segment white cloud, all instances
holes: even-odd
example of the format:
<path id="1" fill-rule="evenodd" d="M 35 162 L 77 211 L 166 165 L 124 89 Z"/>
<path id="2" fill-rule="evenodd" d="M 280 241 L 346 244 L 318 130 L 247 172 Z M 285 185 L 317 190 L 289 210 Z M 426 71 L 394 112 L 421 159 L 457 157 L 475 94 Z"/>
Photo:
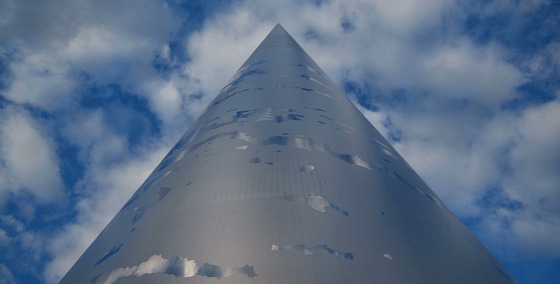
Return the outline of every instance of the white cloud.
<path id="1" fill-rule="evenodd" d="M 22 104 L 27 103 L 49 110 L 66 107 L 71 102 L 67 99 L 75 87 L 75 83 L 71 78 L 71 74 L 69 74 L 68 65 L 47 53 L 40 52 L 27 55 L 20 61 L 12 63 L 10 67 L 12 74 L 13 80 L 8 81 L 8 89 L 2 94 L 7 98 L 14 102 Z"/>
<path id="2" fill-rule="evenodd" d="M 53 141 L 49 138 L 47 130 L 45 127 L 37 122 L 26 113 L 21 111 L 17 112 L 11 109 L 4 109 L 4 111 L 0 116 L 0 158 L 2 162 L 0 165 L 0 194 L 5 197 L 8 192 L 16 192 L 22 190 L 26 190 L 30 192 L 41 202 L 52 202 L 57 201 L 63 197 L 64 186 L 59 172 L 58 159 Z"/>
<path id="3" fill-rule="evenodd" d="M 500 239 L 500 243 L 492 243 L 496 247 L 500 247 L 502 255 L 512 255 L 511 250 L 515 247 L 517 257 L 521 254 L 535 258 L 542 256 L 555 257 L 559 255 L 558 242 L 560 223 L 558 204 L 560 203 L 560 179 L 557 174 L 557 170 L 560 166 L 560 156 L 557 150 L 560 146 L 559 127 L 560 102 L 555 101 L 527 109 L 519 115 L 508 112 L 497 113 L 491 116 L 475 116 L 468 109 L 464 112 L 472 118 L 458 118 L 445 112 L 430 116 L 426 114 L 419 114 L 411 119 L 411 115 L 393 114 L 392 118 L 403 132 L 403 140 L 397 145 L 397 149 L 407 160 L 426 180 L 451 209 L 463 217 L 481 217 L 482 221 L 479 227 L 484 239 L 491 240 Z M 489 188 L 503 188 L 503 204 L 495 204 L 490 207 L 484 207 L 477 203 Z M 508 207 L 508 203 L 514 202 L 519 205 Z M 470 128 L 463 128 L 464 124 L 474 126 Z M 424 121 L 431 118 L 438 121 Z"/>
<path id="4" fill-rule="evenodd" d="M 149 102 L 150 108 L 162 122 L 161 129 L 166 143 L 170 144 L 175 142 L 186 130 L 186 126 L 197 117 L 202 111 L 204 102 L 208 101 L 213 97 L 209 95 L 205 95 L 199 98 L 202 94 L 200 90 L 196 90 L 193 84 L 185 83 L 186 79 L 181 76 L 174 74 L 170 78 L 166 79 L 157 78 L 144 83 L 141 87 L 141 95 L 145 97 Z"/>
<path id="5" fill-rule="evenodd" d="M 548 218 L 544 219 L 525 216 L 517 216 L 513 221 L 511 232 L 511 240 L 508 238 L 505 239 L 509 241 L 518 249 L 518 254 L 522 254 L 527 255 L 533 259 L 542 257 L 554 259 L 560 255 L 560 218 Z"/>
<path id="6" fill-rule="evenodd" d="M 560 168 L 560 131 L 560 101 L 558 100 L 536 107 L 527 109 L 518 122 L 517 128 L 519 135 L 510 157 L 513 167 L 514 175 L 506 181 L 506 185 L 513 196 L 524 201 L 527 205 L 536 206 L 548 213 L 560 214 L 558 206 L 560 202 L 560 178 L 557 173 Z"/>
<path id="7" fill-rule="evenodd" d="M 8 89 L 2 94 L 15 103 L 28 103 L 50 111 L 67 109 L 78 97 L 77 89 L 84 73 L 92 81 L 101 85 L 118 82 L 123 87 L 134 91 L 138 83 L 157 75 L 150 64 L 152 60 L 166 42 L 171 28 L 170 23 L 176 19 L 163 4 L 157 1 L 147 1 L 138 6 L 134 1 L 123 0 L 119 1 L 83 1 L 79 3 L 68 2 L 42 3 L 35 5 L 27 5 L 23 2 L 10 4 L 10 20 L 0 26 L 0 39 L 7 51 L 13 49 L 18 51 L 18 59 L 10 61 L 8 67 L 12 75 L 3 78 Z"/>
<path id="8" fill-rule="evenodd" d="M 560 210 L 557 205 L 560 204 L 560 179 L 556 171 L 560 166 L 560 155 L 557 150 L 560 146 L 560 137 L 557 130 L 560 126 L 560 102 L 557 100 L 549 103 L 527 109 L 518 117 L 514 120 L 510 120 L 507 127 L 511 136 L 511 149 L 507 154 L 510 170 L 509 174 L 501 176 L 502 184 L 506 194 L 513 200 L 521 202 L 523 208 L 519 209 L 502 208 L 496 211 L 483 222 L 482 227 L 488 229 L 484 234 L 488 236 L 503 236 L 501 240 L 517 250 L 511 257 L 517 257 L 521 254 L 530 258 L 557 258 L 560 254 Z"/>
<path id="9" fill-rule="evenodd" d="M 372 8 L 375 12 L 376 20 L 386 28 L 395 33 L 406 35 L 439 26 L 442 22 L 445 10 L 453 7 L 452 1 L 438 0 L 420 1 L 394 0 L 392 1 L 375 1 Z"/>
<path id="10" fill-rule="evenodd" d="M 243 7 L 239 7 L 206 23 L 203 29 L 190 35 L 187 41 L 187 55 L 191 60 L 184 71 L 191 92 L 202 92 L 206 95 L 196 109 L 190 109 L 198 115 L 217 94 L 243 63 L 271 29 L 275 23 L 264 21 L 260 16 Z"/>
<path id="11" fill-rule="evenodd" d="M 116 134 L 111 121 L 107 121 L 103 111 L 99 110 L 83 110 L 82 112 L 72 115 L 61 129 L 64 138 L 79 149 L 79 157 L 80 162 L 86 165 L 88 169 L 95 169 L 98 167 L 105 167 L 110 164 L 121 160 L 130 155 L 130 151 L 127 139 L 127 133 L 117 133 Z"/>
<path id="12" fill-rule="evenodd" d="M 419 62 L 421 67 L 419 75 L 421 81 L 418 85 L 424 89 L 435 90 L 439 94 L 450 99 L 467 99 L 491 108 L 497 108 L 503 103 L 516 97 L 516 88 L 524 82 L 519 70 L 504 60 L 504 52 L 493 46 L 480 47 L 475 45 L 469 40 L 463 38 L 453 43 L 440 47 L 435 53 L 430 55 Z"/>

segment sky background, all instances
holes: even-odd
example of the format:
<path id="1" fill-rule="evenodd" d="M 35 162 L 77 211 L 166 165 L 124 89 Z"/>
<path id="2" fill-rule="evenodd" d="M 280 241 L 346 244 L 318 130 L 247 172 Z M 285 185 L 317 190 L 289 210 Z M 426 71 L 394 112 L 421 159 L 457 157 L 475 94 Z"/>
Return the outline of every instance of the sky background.
<path id="1" fill-rule="evenodd" d="M 483 1 L 466 0 L 310 1 L 132 1 L 32 1 L 0 0 L 0 283 L 57 283 L 278 21 L 282 24 L 353 102 L 520 283 L 558 283 L 560 276 L 560 58 L 560 0 L 505 0 Z"/>

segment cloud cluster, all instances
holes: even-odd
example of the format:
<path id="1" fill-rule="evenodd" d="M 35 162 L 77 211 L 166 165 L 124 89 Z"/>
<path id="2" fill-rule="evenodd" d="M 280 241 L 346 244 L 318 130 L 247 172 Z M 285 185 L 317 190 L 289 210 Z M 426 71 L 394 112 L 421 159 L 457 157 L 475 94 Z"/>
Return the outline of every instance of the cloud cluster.
<path id="1" fill-rule="evenodd" d="M 40 202 L 51 202 L 60 199 L 63 194 L 63 183 L 59 172 L 58 159 L 54 144 L 37 121 L 24 111 L 19 111 L 6 107 L 0 115 L 0 154 L 2 158 L 0 162 L 0 200 L 7 200 L 9 194 L 17 194 L 21 191 L 29 192 Z"/>
<path id="2" fill-rule="evenodd" d="M 2 1 L 0 32 L 0 197 L 0 237 L 2 241 L 2 279 L 23 273 L 48 282 L 57 282 L 160 160 L 176 137 L 167 137 L 163 141 L 156 134 L 166 131 L 167 126 L 153 114 L 167 113 L 165 109 L 156 108 L 160 93 L 152 92 L 146 86 L 163 80 L 153 65 L 154 58 L 164 52 L 175 16 L 164 3 L 149 0 L 138 5 L 132 1 L 84 1 L 77 3 L 70 1 L 29 5 L 24 2 Z M 35 264 L 30 267 L 12 260 L 17 254 L 35 254 L 35 258 L 21 257 Z M 47 214 L 33 214 L 40 211 Z"/>

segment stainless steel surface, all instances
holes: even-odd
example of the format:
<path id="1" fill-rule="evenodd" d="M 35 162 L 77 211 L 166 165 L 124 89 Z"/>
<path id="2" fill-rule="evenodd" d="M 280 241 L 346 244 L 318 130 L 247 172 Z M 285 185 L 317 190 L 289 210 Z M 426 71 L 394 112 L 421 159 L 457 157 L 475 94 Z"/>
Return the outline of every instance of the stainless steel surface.
<path id="1" fill-rule="evenodd" d="M 512 283 L 509 274 L 449 210 L 421 179 L 281 26 L 277 25 L 198 119 L 66 275 L 61 283 L 465 283 Z"/>

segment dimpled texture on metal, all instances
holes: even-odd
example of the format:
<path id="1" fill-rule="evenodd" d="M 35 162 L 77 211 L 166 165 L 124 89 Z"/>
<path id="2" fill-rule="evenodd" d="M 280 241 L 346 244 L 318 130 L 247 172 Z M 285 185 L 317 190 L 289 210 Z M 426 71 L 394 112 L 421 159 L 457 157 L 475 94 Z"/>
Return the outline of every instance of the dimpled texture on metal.
<path id="1" fill-rule="evenodd" d="M 277 25 L 226 85 L 208 107 L 65 276 L 61 283 L 512 283 L 511 276 L 444 204 L 284 29 Z"/>

